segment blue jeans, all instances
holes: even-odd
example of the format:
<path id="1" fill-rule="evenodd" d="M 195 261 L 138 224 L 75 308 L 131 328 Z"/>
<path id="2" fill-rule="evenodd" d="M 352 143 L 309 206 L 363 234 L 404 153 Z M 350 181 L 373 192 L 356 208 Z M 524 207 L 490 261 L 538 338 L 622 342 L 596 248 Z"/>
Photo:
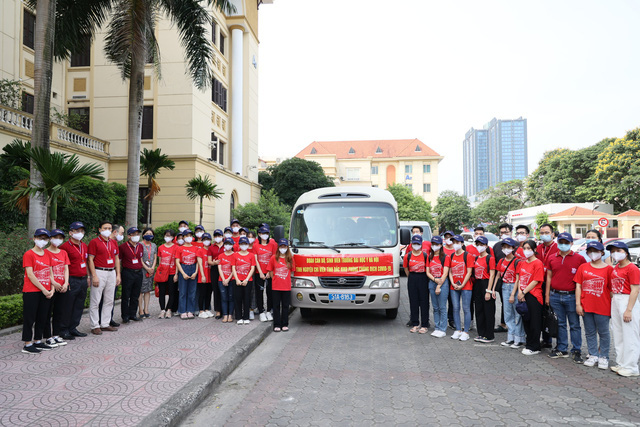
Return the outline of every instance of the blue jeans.
<path id="1" fill-rule="evenodd" d="M 220 290 L 221 298 L 221 312 L 223 316 L 233 315 L 234 311 L 234 293 L 235 281 L 230 279 L 228 286 L 224 286 L 223 282 L 219 280 L 218 285 Z"/>
<path id="2" fill-rule="evenodd" d="M 186 313 L 191 313 L 195 312 L 197 308 L 196 299 L 196 295 L 197 279 L 184 279 L 183 275 L 179 273 L 178 275 L 179 281 L 179 305 L 178 310 L 181 314 Z M 192 264 L 190 265 L 182 265 L 182 269 L 187 276 L 191 276 L 196 272 L 197 264 Z"/>
<path id="3" fill-rule="evenodd" d="M 584 325 L 589 355 L 609 359 L 610 339 L 610 335 L 609 326 L 610 316 L 606 316 L 594 313 L 585 312 L 583 318 Z"/>
<path id="4" fill-rule="evenodd" d="M 433 308 L 433 312 L 435 329 L 444 332 L 447 330 L 447 304 L 450 286 L 447 278 L 441 287 L 441 291 L 438 296 L 435 292 L 437 284 L 429 279 L 429 290 Z"/>
<path id="5" fill-rule="evenodd" d="M 517 293 L 514 303 L 510 303 L 509 299 L 514 288 L 515 284 L 503 283 L 502 288 L 502 298 L 504 315 L 508 330 L 508 334 L 507 341 L 513 341 L 516 343 L 525 343 L 526 340 L 522 318 L 520 314 L 518 314 L 515 308 L 517 300 Z"/>
<path id="6" fill-rule="evenodd" d="M 472 290 L 450 290 L 453 309 L 453 314 L 456 331 L 461 331 L 460 308 L 461 300 L 462 302 L 462 307 L 464 315 L 464 331 L 469 332 L 471 321 L 471 308 Z"/>
<path id="7" fill-rule="evenodd" d="M 558 324 L 557 348 L 559 351 L 566 352 L 568 348 L 567 319 L 568 320 L 570 331 L 570 338 L 572 346 L 571 352 L 581 353 L 582 338 L 582 334 L 579 316 L 576 314 L 576 303 L 575 294 L 566 295 L 562 294 L 558 294 L 551 291 L 550 296 L 550 305 L 558 318 L 559 326 Z"/>

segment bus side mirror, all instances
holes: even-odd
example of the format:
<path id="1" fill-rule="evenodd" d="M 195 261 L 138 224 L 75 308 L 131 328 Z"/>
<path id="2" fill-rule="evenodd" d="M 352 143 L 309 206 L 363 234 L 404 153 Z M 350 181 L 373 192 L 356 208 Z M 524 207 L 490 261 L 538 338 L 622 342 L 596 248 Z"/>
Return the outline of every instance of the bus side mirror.
<path id="1" fill-rule="evenodd" d="M 283 225 L 279 225 L 274 228 L 273 235 L 274 239 L 277 241 L 285 237 L 284 234 L 284 227 Z"/>
<path id="2" fill-rule="evenodd" d="M 405 228 L 401 228 L 400 231 L 400 243 L 403 245 L 407 245 L 411 243 L 411 232 L 409 229 Z"/>

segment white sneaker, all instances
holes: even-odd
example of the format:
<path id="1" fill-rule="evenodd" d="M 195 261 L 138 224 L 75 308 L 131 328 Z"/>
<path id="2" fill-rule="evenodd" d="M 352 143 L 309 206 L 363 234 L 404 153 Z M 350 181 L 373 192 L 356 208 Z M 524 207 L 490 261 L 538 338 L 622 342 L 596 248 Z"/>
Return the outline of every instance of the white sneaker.
<path id="1" fill-rule="evenodd" d="M 58 345 L 59 346 L 63 346 L 67 345 L 67 343 L 63 338 L 58 336 L 58 337 L 55 338 L 55 340 Z"/>
<path id="2" fill-rule="evenodd" d="M 618 375 L 625 377 L 632 377 L 639 376 L 639 373 L 631 371 L 631 370 L 623 368 L 622 368 L 617 371 Z"/>
<path id="3" fill-rule="evenodd" d="M 242 319 L 240 320 L 238 320 L 237 323 L 238 325 L 242 325 L 244 323 Z"/>
<path id="4" fill-rule="evenodd" d="M 442 338 L 447 336 L 447 335 L 445 331 L 439 331 L 441 330 L 435 332 L 437 332 L 437 335 L 434 336 L 437 338 Z"/>
<path id="5" fill-rule="evenodd" d="M 527 356 L 536 355 L 540 353 L 540 351 L 534 351 L 526 348 L 522 350 L 522 354 Z"/>
<path id="6" fill-rule="evenodd" d="M 611 365 L 610 370 L 617 373 L 618 371 L 622 369 L 622 366 L 620 365 L 614 365 L 616 366 L 612 366 Z"/>
<path id="7" fill-rule="evenodd" d="M 244 320 L 243 323 L 246 324 L 250 324 L 250 320 Z"/>
<path id="8" fill-rule="evenodd" d="M 266 315 L 267 321 L 273 321 L 273 317 L 271 313 L 272 312 L 266 312 Z"/>
<path id="9" fill-rule="evenodd" d="M 267 317 L 265 313 L 263 312 L 264 313 L 260 313 L 259 318 L 259 319 L 261 322 L 265 322 L 267 321 Z"/>
<path id="10" fill-rule="evenodd" d="M 198 315 L 198 318 L 204 319 L 208 318 L 208 316 L 204 311 L 200 311 Z"/>
<path id="11" fill-rule="evenodd" d="M 438 330 L 434 330 L 430 335 L 435 337 L 437 336 Z"/>
<path id="12" fill-rule="evenodd" d="M 45 342 L 47 345 L 53 348 L 57 348 L 58 346 L 58 344 L 56 340 L 52 338 L 48 338 Z"/>
<path id="13" fill-rule="evenodd" d="M 585 366 L 592 367 L 596 365 L 597 362 L 598 364 L 598 357 L 589 355 L 587 359 L 584 363 Z"/>
<path id="14" fill-rule="evenodd" d="M 249 313 L 249 318 L 250 320 L 254 320 L 255 318 L 254 312 L 252 309 Z"/>
<path id="15" fill-rule="evenodd" d="M 518 349 L 525 345 L 523 344 L 525 343 L 515 342 L 511 345 L 510 344 L 510 348 L 514 349 Z"/>
<path id="16" fill-rule="evenodd" d="M 451 337 L 451 338 L 455 340 L 459 339 L 462 333 L 460 332 L 462 331 L 455 331 Z"/>
<path id="17" fill-rule="evenodd" d="M 460 335 L 459 340 L 461 341 L 465 341 L 469 340 L 470 337 L 468 333 L 466 332 L 462 332 Z"/>
<path id="18" fill-rule="evenodd" d="M 598 368 L 601 369 L 605 370 L 608 369 L 609 365 L 609 361 L 607 358 L 601 357 L 598 360 Z"/>

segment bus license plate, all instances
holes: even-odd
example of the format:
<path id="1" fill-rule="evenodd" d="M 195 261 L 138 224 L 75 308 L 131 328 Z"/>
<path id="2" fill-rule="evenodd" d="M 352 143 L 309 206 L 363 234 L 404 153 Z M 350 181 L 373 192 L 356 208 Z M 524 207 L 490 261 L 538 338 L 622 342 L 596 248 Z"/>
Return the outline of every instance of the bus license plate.
<path id="1" fill-rule="evenodd" d="M 331 293 L 327 296 L 329 296 L 329 300 L 344 301 L 352 301 L 356 299 L 356 295 L 354 294 L 337 294 Z"/>

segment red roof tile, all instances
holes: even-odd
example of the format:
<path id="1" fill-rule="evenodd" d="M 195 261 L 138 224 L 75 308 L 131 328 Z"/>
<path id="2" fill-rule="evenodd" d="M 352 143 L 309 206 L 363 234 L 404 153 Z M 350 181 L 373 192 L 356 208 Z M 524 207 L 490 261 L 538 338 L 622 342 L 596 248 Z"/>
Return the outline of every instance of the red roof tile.
<path id="1" fill-rule="evenodd" d="M 634 210 L 635 209 L 630 209 L 618 215 L 618 217 L 635 216 L 640 216 L 640 211 Z"/>
<path id="2" fill-rule="evenodd" d="M 339 159 L 377 157 L 383 158 L 404 157 L 424 157 L 431 156 L 440 157 L 440 155 L 421 141 L 417 139 L 406 139 L 404 140 L 375 140 L 353 141 L 314 141 L 298 153 L 296 157 L 303 158 L 308 155 L 314 154 L 321 155 L 335 155 Z M 418 147 L 420 151 L 415 151 Z"/>
<path id="3" fill-rule="evenodd" d="M 575 216 L 598 216 L 605 217 L 610 216 L 610 214 L 604 213 L 596 210 L 592 210 L 584 208 L 577 206 L 573 207 L 557 213 L 550 216 L 550 218 L 556 217 Z"/>

